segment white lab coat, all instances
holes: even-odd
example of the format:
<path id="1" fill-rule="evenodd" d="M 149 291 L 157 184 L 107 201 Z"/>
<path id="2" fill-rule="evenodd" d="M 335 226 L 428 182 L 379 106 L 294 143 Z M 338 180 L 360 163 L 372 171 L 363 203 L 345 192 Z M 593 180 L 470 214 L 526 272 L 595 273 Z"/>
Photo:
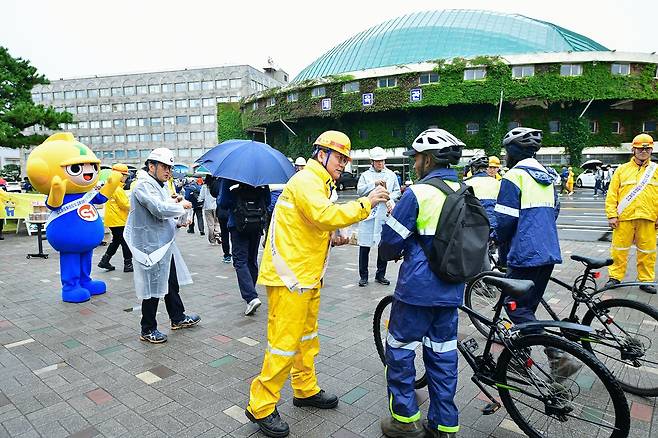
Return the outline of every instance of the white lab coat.
<path id="1" fill-rule="evenodd" d="M 369 217 L 359 223 L 358 230 L 358 245 L 369 247 L 378 246 L 381 236 L 382 227 L 387 218 L 388 211 L 385 203 L 380 203 L 372 209 Z M 399 198 L 401 193 L 399 183 L 396 174 L 387 168 L 385 168 L 380 172 L 375 171 L 372 166 L 360 176 L 357 186 L 357 192 L 358 196 L 367 196 L 375 187 L 375 182 L 384 179 L 386 182 L 386 188 L 390 194 L 390 198 L 393 202 Z"/>
<path id="2" fill-rule="evenodd" d="M 184 213 L 184 208 L 178 203 L 173 202 L 166 185 L 163 187 L 150 175 L 143 178 L 132 190 L 130 206 L 131 206 L 124 232 L 124 237 L 133 254 L 134 268 L 134 281 L 137 299 L 162 298 L 168 293 L 168 281 L 171 262 L 173 255 L 179 285 L 185 285 L 193 283 L 188 269 L 175 243 L 176 223 L 176 218 Z"/>

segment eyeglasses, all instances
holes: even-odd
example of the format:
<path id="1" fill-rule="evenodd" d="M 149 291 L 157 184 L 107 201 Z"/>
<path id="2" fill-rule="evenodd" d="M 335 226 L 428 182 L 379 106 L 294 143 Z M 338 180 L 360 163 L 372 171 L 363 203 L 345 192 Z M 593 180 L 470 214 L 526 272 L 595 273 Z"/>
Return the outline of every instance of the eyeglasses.
<path id="1" fill-rule="evenodd" d="M 345 165 L 349 162 L 349 158 L 343 155 L 339 154 L 333 154 L 337 157 L 339 164 L 344 165 Z"/>

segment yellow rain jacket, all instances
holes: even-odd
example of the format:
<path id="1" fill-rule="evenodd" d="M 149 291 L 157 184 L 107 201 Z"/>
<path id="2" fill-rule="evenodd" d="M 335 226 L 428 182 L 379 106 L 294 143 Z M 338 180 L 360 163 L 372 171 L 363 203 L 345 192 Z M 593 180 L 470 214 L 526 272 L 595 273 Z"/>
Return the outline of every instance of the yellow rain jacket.
<path id="1" fill-rule="evenodd" d="M 330 199 L 332 192 L 336 190 L 332 178 L 323 166 L 315 160 L 309 160 L 305 168 L 294 175 L 286 185 L 276 204 L 259 273 L 258 283 L 268 286 L 286 286 L 274 265 L 270 238 L 273 231 L 276 251 L 280 256 L 299 282 L 299 287 L 307 289 L 316 288 L 320 286 L 328 253 L 331 232 L 369 217 L 371 209 L 370 201 L 365 197 L 343 204 L 334 204 Z"/>
<path id="2" fill-rule="evenodd" d="M 639 167 L 631 157 L 630 162 L 621 165 L 614 173 L 611 180 L 606 199 L 605 208 L 607 218 L 613 218 L 618 217 L 620 221 L 638 219 L 644 219 L 656 222 L 658 218 L 658 169 L 654 174 L 650 182 L 623 211 L 619 216 L 617 209 L 618 205 L 626 196 L 640 181 L 648 166 L 648 162 Z"/>
<path id="3" fill-rule="evenodd" d="M 105 210 L 104 223 L 106 227 L 121 227 L 125 226 L 130 208 L 129 200 L 122 186 L 119 186 L 114 192 L 114 194 L 110 197 L 105 205 Z"/>

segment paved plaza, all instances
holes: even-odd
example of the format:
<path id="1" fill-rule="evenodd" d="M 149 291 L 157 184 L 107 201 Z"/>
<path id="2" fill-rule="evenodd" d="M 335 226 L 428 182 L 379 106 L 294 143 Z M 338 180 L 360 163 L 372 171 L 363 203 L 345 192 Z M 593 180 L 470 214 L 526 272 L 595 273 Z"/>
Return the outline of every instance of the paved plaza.
<path id="1" fill-rule="evenodd" d="M 246 304 L 240 299 L 233 266 L 221 263 L 221 247 L 209 246 L 205 237 L 179 232 L 177 241 L 196 283 L 181 290 L 187 310 L 201 314 L 202 322 L 195 328 L 171 332 L 164 304 L 159 304 L 159 328 L 170 337 L 168 342 L 158 346 L 139 341 L 140 302 L 135 298 L 132 275 L 117 271 L 105 273 L 94 267 L 94 278 L 107 281 L 108 292 L 80 305 L 61 302 L 57 253 L 45 242 L 45 250 L 51 258 L 26 260 L 25 255 L 36 251 L 36 239 L 8 234 L 0 247 L 0 437 L 87 437 L 98 436 L 181 437 L 262 436 L 244 416 L 250 382 L 260 370 L 266 342 L 267 303 L 264 288 L 259 286 L 264 305 L 251 317 L 242 316 Z M 292 437 L 380 437 L 379 419 L 388 412 L 383 367 L 374 348 L 371 319 L 377 302 L 394 289 L 371 282 L 367 288 L 357 288 L 357 246 L 346 246 L 333 249 L 323 291 L 319 325 L 321 350 L 316 362 L 320 386 L 339 395 L 341 402 L 335 411 L 293 407 L 291 388 L 286 384 L 278 410 L 290 425 Z M 484 397 L 472 382 L 465 361 L 460 358 L 460 377 L 456 401 L 461 411 L 461 437 L 519 437 L 520 432 L 502 409 L 492 416 L 481 416 Z M 628 395 L 632 418 L 632 437 L 658 437 L 656 399 Z M 567 258 L 572 253 L 607 257 L 610 243 L 562 241 L 565 264 L 556 267 L 556 277 L 571 280 L 580 272 L 580 265 Z M 551 303 L 557 310 L 571 303 L 566 291 L 551 290 Z M 608 293 L 631 296 L 658 306 L 658 299 L 636 290 Z M 462 314 L 460 321 L 460 337 L 472 335 L 473 328 Z M 426 389 L 417 392 L 425 416 L 429 402 Z M 394 282 L 399 265 L 390 262 L 388 277 Z M 98 248 L 93 257 L 96 265 L 105 248 Z M 112 261 L 118 267 L 123 266 L 119 252 Z M 636 275 L 633 267 L 628 277 Z"/>

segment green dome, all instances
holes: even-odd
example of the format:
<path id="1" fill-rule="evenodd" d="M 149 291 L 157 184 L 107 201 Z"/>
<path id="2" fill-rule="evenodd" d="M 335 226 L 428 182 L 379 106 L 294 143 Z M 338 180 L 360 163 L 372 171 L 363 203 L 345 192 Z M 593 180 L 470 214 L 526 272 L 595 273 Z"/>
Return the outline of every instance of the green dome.
<path id="1" fill-rule="evenodd" d="M 481 55 L 505 55 L 550 52 L 583 51 L 608 51 L 606 47 L 586 37 L 553 24 L 516 14 L 507 14 L 478 10 L 440 10 L 409 14 L 387 21 L 355 35 L 327 52 L 299 73 L 293 82 L 372 68 L 414 63 L 437 59 L 450 59 L 456 57 L 469 57 Z"/>

